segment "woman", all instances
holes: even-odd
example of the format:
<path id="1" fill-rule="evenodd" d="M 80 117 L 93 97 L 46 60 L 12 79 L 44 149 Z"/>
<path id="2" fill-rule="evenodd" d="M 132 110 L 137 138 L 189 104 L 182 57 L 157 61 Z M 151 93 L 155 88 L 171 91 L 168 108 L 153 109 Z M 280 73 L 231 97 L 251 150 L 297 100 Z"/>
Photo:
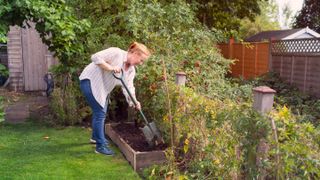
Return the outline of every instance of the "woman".
<path id="1" fill-rule="evenodd" d="M 150 52 L 145 45 L 135 42 L 133 42 L 129 47 L 128 51 L 125 51 L 119 48 L 113 47 L 103 50 L 92 55 L 91 58 L 92 62 L 86 66 L 80 76 L 80 88 L 93 112 L 92 117 L 92 129 L 93 129 L 91 141 L 89 142 L 96 143 L 96 148 L 95 152 L 107 155 L 113 155 L 114 153 L 108 146 L 108 142 L 105 137 L 104 130 L 104 123 L 106 115 L 109 95 L 116 85 L 121 85 L 121 82 L 113 77 L 112 73 L 120 73 L 123 68 L 124 79 L 134 99 L 136 100 L 135 89 L 133 82 L 135 75 L 135 65 L 140 65 L 150 56 Z M 122 89 L 123 92 L 129 105 L 133 108 L 134 104 L 123 86 Z M 140 103 L 137 101 L 136 109 L 141 109 Z"/>

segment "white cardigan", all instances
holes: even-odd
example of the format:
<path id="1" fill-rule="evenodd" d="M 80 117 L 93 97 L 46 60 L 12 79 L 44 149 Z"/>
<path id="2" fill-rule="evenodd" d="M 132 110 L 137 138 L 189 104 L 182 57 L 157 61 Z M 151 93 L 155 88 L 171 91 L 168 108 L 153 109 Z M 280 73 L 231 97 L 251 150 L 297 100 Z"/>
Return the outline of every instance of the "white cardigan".
<path id="1" fill-rule="evenodd" d="M 98 103 L 103 107 L 104 107 L 106 103 L 106 99 L 109 94 L 114 88 L 117 84 L 118 85 L 122 86 L 122 90 L 130 107 L 133 106 L 133 102 L 131 101 L 130 97 L 121 83 L 120 80 L 114 78 L 111 71 L 105 71 L 97 65 L 103 63 L 101 62 L 106 62 L 112 66 L 116 66 L 123 69 L 124 73 L 124 81 L 136 101 L 135 88 L 133 82 L 135 75 L 135 70 L 134 66 L 130 66 L 126 72 L 124 69 L 124 65 L 127 60 L 127 51 L 114 47 L 110 48 L 106 49 L 96 53 L 91 56 L 92 63 L 86 66 L 82 72 L 79 78 L 80 80 L 89 79 L 91 84 L 92 93 Z"/>

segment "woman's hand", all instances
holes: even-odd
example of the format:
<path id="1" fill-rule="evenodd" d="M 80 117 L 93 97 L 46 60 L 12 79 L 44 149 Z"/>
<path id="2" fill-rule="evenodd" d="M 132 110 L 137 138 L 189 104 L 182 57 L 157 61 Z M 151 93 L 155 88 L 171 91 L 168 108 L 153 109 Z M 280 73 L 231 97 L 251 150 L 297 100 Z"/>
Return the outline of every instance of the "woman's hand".
<path id="1" fill-rule="evenodd" d="M 136 106 L 134 107 L 138 110 L 141 110 L 141 106 L 140 102 L 137 102 Z"/>
<path id="2" fill-rule="evenodd" d="M 113 66 L 105 62 L 103 62 L 100 64 L 97 65 L 105 71 L 109 71 L 117 73 L 120 73 L 121 72 L 121 68 L 117 67 L 118 66 Z"/>
<path id="3" fill-rule="evenodd" d="M 112 68 L 113 72 L 118 73 L 122 72 L 121 71 L 121 69 L 122 68 L 115 66 Z"/>

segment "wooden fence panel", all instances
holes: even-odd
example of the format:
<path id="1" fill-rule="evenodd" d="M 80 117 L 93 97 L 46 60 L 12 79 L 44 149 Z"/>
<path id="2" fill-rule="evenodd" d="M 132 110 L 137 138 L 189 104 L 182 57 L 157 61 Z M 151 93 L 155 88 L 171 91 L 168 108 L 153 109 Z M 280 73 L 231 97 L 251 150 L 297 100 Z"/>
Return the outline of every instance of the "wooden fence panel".
<path id="1" fill-rule="evenodd" d="M 297 87 L 304 92 L 308 92 L 320 98 L 320 38 L 314 38 L 312 39 L 284 40 L 280 41 L 275 41 L 264 43 L 234 43 L 232 38 L 228 44 L 221 44 L 218 46 L 221 50 L 222 53 L 225 58 L 234 59 L 238 60 L 231 67 L 231 75 L 234 77 L 244 77 L 245 79 L 257 77 L 268 72 L 271 70 L 279 73 L 282 79 Z"/>
<path id="2" fill-rule="evenodd" d="M 282 57 L 280 56 L 272 56 L 272 67 L 273 71 L 278 72 L 280 75 L 281 73 L 282 59 Z"/>
<path id="3" fill-rule="evenodd" d="M 320 56 L 318 57 L 309 57 L 307 58 L 308 62 L 307 70 L 306 85 L 305 89 L 306 91 L 316 95 L 318 97 L 320 97 Z"/>
<path id="4" fill-rule="evenodd" d="M 316 57 L 312 56 L 311 57 L 305 56 L 281 56 L 277 55 L 272 57 L 272 63 L 273 71 L 279 73 L 281 78 L 287 82 L 295 86 L 304 92 L 310 92 L 310 93 L 320 97 L 320 91 L 319 93 L 320 87 L 320 57 Z"/>
<path id="5" fill-rule="evenodd" d="M 235 64 L 231 65 L 230 69 L 231 73 L 231 76 L 236 77 L 242 77 L 246 79 L 250 78 L 254 78 L 266 73 L 269 71 L 269 43 L 236 43 L 231 39 L 228 44 L 220 44 L 217 46 L 221 49 L 221 54 L 226 58 L 235 60 Z"/>
<path id="6" fill-rule="evenodd" d="M 305 76 L 305 71 L 306 61 L 305 57 L 301 57 L 297 56 L 299 57 L 292 57 L 293 66 L 293 70 L 291 78 L 291 83 L 297 87 L 302 90 L 304 90 Z"/>
<path id="7" fill-rule="evenodd" d="M 233 64 L 231 68 L 232 76 L 239 76 L 239 75 L 243 76 L 244 57 L 244 52 L 242 48 L 244 47 L 240 44 L 234 44 L 234 47 L 235 51 L 233 53 L 232 58 L 236 59 L 235 64 Z"/>
<path id="8" fill-rule="evenodd" d="M 270 56 L 269 47 L 269 43 L 260 43 L 259 45 L 258 43 L 257 64 L 257 69 L 256 76 L 259 76 L 264 74 L 268 72 L 269 70 L 269 60 Z"/>
<path id="9" fill-rule="evenodd" d="M 256 46 L 252 47 L 244 46 L 244 54 L 245 52 L 244 59 L 244 72 L 243 76 L 245 79 L 252 78 L 254 77 L 255 73 L 255 66 L 256 50 Z"/>
<path id="10" fill-rule="evenodd" d="M 292 61 L 291 57 L 283 57 L 282 60 L 282 64 L 280 74 L 281 77 L 288 82 L 291 82 L 292 65 Z"/>
<path id="11" fill-rule="evenodd" d="M 320 38 L 314 38 L 312 39 L 286 40 L 280 41 L 275 41 L 271 43 L 272 51 L 272 70 L 279 73 L 281 78 L 300 89 L 300 90 L 304 92 L 308 92 L 320 98 L 320 45 Z"/>
<path id="12" fill-rule="evenodd" d="M 224 57 L 228 56 L 228 50 L 229 52 L 228 48 L 229 50 L 228 45 L 229 44 L 219 44 L 218 47 L 221 51 L 221 53 Z"/>

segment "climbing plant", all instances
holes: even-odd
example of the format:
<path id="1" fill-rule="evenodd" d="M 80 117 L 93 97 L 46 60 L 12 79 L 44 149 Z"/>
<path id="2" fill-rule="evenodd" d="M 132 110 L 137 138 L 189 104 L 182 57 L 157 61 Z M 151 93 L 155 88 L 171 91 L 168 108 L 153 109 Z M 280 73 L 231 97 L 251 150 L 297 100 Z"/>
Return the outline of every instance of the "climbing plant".
<path id="1" fill-rule="evenodd" d="M 67 6 L 64 0 L 15 0 L 11 1 L 1 0 L 0 3 L 0 41 L 3 42 L 7 41 L 6 36 L 10 26 L 17 25 L 23 27 L 28 27 L 30 22 L 35 22 L 36 24 L 35 28 L 39 33 L 42 40 L 49 48 L 59 60 L 62 64 L 65 72 L 70 71 L 73 66 L 78 62 L 75 56 L 79 56 L 84 50 L 83 42 L 85 41 L 83 34 L 85 34 L 90 26 L 89 22 L 86 20 L 79 20 L 74 16 L 71 8 Z"/>
<path id="2" fill-rule="evenodd" d="M 80 20 L 75 16 L 72 8 L 66 4 L 65 0 L 14 0 L 10 1 L 4 0 L 0 0 L 0 41 L 4 43 L 7 39 L 6 36 L 10 26 L 17 25 L 24 28 L 29 27 L 31 22 L 35 22 L 35 28 L 38 32 L 43 42 L 47 45 L 49 49 L 59 61 L 59 65 L 54 70 L 57 77 L 56 80 L 62 79 L 60 81 L 56 81 L 56 86 L 57 90 L 62 92 L 54 93 L 59 95 L 59 97 L 53 98 L 53 104 L 60 103 L 57 107 L 59 111 L 53 108 L 55 114 L 57 115 L 58 119 L 63 119 L 66 117 L 71 117 L 71 115 L 65 116 L 71 112 L 77 112 L 77 107 L 68 105 L 72 104 L 76 104 L 76 97 L 72 96 L 66 97 L 69 93 L 67 91 L 75 88 L 67 86 L 73 86 L 72 79 L 72 74 L 75 74 L 78 66 L 82 63 L 79 59 L 83 54 L 85 50 L 86 34 L 90 26 L 90 22 L 84 19 Z M 79 118 L 76 116 L 72 116 L 70 123 L 64 123 L 67 124 L 72 124 Z M 59 99 L 62 101 L 56 102 L 55 100 Z M 70 107 L 74 107 L 71 111 Z"/>

